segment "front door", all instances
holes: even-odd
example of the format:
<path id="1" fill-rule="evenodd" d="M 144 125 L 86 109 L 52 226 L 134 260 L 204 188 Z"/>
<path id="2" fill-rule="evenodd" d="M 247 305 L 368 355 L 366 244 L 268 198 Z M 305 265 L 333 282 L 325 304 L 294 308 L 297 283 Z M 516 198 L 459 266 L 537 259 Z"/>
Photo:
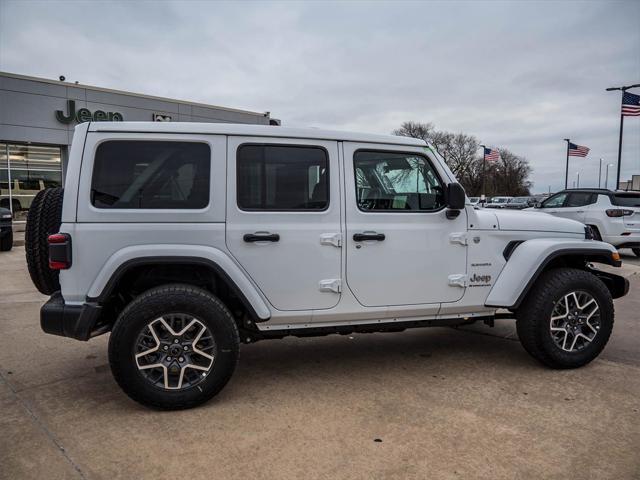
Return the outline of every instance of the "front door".
<path id="1" fill-rule="evenodd" d="M 462 210 L 457 218 L 447 219 L 444 203 L 445 173 L 436 168 L 430 151 L 425 148 L 400 146 L 380 149 L 374 145 L 344 142 L 346 213 L 347 283 L 359 302 L 366 306 L 391 306 L 433 304 L 458 301 L 464 295 L 467 257 L 465 238 L 467 227 L 466 211 Z"/>
<path id="2" fill-rule="evenodd" d="M 231 253 L 254 281 L 272 306 L 279 310 L 306 310 L 331 308 L 339 302 L 341 287 L 341 250 L 340 199 L 337 142 L 320 140 L 306 141 L 295 139 L 238 137 L 228 137 L 228 165 L 226 243 Z"/>

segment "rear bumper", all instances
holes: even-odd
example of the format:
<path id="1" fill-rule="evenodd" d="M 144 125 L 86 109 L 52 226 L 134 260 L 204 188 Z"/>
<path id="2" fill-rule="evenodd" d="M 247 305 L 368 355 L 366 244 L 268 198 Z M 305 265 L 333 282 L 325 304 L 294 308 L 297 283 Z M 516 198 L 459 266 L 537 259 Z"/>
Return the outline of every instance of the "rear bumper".
<path id="1" fill-rule="evenodd" d="M 41 307 L 40 314 L 40 321 L 42 330 L 47 333 L 55 335 L 73 338 L 80 340 L 87 340 L 98 333 L 96 329 L 102 308 L 98 305 L 93 303 L 85 303 L 81 305 L 70 305 L 66 304 L 60 292 L 55 292 L 45 304 Z"/>
<path id="2" fill-rule="evenodd" d="M 0 225 L 0 238 L 2 238 L 6 235 L 9 235 L 12 231 L 12 226 L 10 225 Z"/>
<path id="3" fill-rule="evenodd" d="M 611 244 L 617 248 L 636 248 L 640 247 L 640 233 L 633 232 L 631 235 L 607 235 L 603 236 L 603 241 Z"/>

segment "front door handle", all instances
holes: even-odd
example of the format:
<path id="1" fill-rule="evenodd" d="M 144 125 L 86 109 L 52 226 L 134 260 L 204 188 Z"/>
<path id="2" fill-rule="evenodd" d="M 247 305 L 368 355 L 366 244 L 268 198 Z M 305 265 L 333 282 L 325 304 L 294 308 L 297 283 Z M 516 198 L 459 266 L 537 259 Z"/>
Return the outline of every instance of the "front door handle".
<path id="1" fill-rule="evenodd" d="M 273 234 L 266 232 L 258 232 L 251 234 L 246 234 L 243 236 L 243 240 L 249 243 L 266 241 L 269 242 L 279 242 L 280 238 L 279 234 Z"/>
<path id="2" fill-rule="evenodd" d="M 386 237 L 383 233 L 369 232 L 364 233 L 357 233 L 353 235 L 353 240 L 357 242 L 365 241 L 369 240 L 376 241 L 384 241 Z"/>

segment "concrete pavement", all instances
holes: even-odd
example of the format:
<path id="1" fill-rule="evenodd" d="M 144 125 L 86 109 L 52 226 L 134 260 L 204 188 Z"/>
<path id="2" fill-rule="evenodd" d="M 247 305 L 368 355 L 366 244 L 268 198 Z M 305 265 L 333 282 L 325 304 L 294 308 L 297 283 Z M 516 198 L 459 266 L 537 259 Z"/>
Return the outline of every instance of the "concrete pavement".
<path id="1" fill-rule="evenodd" d="M 136 405 L 121 392 L 110 375 L 106 353 L 107 335 L 86 343 L 42 334 L 38 324 L 38 309 L 45 298 L 32 288 L 26 272 L 22 247 L 0 257 L 0 479 L 81 478 L 93 479 L 163 478 L 358 478 L 489 478 L 640 479 L 640 354 L 637 322 L 640 309 L 640 269 L 628 265 L 624 271 L 633 285 L 630 295 L 616 302 L 617 317 L 614 335 L 602 356 L 584 369 L 557 372 L 537 365 L 515 341 L 511 324 L 502 321 L 495 329 L 477 326 L 472 329 L 433 328 L 395 333 L 268 341 L 242 347 L 240 363 L 233 379 L 216 399 L 199 408 L 182 412 L 155 412 Z"/>

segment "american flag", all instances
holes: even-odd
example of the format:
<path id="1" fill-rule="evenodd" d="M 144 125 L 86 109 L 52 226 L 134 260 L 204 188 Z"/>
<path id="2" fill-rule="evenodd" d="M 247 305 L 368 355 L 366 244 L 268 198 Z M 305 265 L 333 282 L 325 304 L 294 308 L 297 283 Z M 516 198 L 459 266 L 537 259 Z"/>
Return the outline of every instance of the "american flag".
<path id="1" fill-rule="evenodd" d="M 484 156 L 485 160 L 490 161 L 495 161 L 499 160 L 500 156 L 499 151 L 494 149 L 486 148 L 485 146 L 484 151 Z"/>
<path id="2" fill-rule="evenodd" d="M 569 156 L 584 157 L 586 157 L 590 150 L 588 147 L 582 146 L 572 143 L 568 143 L 569 148 L 568 153 Z"/>
<path id="3" fill-rule="evenodd" d="M 626 92 L 623 92 L 622 105 L 622 116 L 640 116 L 640 95 L 630 93 Z"/>

